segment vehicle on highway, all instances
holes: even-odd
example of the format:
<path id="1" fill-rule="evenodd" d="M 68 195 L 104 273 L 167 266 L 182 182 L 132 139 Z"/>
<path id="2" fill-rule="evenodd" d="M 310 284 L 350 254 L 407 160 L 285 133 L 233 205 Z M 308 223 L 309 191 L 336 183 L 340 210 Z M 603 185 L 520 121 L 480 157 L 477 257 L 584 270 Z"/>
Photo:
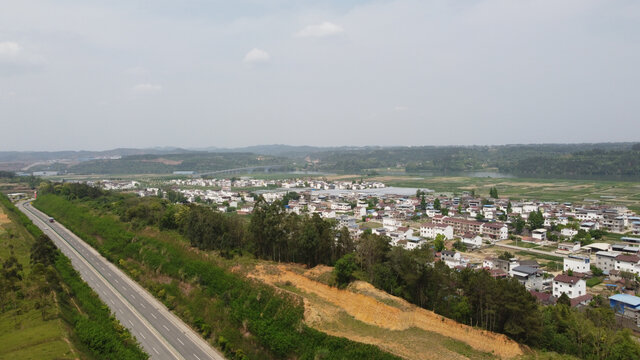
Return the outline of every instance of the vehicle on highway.
<path id="1" fill-rule="evenodd" d="M 51 223 L 55 222 L 54 221 L 54 218 L 53 217 L 49 217 L 48 221 Z"/>

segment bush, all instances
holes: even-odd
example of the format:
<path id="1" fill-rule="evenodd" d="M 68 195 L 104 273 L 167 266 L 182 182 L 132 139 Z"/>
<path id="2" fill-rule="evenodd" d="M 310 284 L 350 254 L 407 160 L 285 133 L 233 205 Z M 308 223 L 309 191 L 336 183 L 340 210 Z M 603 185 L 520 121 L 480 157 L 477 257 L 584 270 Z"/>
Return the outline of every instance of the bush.
<path id="1" fill-rule="evenodd" d="M 356 271 L 358 267 L 355 260 L 355 256 L 352 254 L 347 254 L 337 261 L 334 267 L 333 272 L 335 278 L 336 284 L 339 288 L 343 288 L 347 286 L 353 279 L 353 273 Z"/>

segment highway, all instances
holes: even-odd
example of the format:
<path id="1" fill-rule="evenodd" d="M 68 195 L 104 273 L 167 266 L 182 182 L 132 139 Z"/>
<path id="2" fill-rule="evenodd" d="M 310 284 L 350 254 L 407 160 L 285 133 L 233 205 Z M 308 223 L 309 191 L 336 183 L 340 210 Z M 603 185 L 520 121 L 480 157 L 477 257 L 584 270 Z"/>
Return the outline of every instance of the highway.
<path id="1" fill-rule="evenodd" d="M 187 359 L 191 360 L 224 359 L 224 357 L 214 349 L 194 331 L 143 288 L 103 257 L 94 249 L 58 222 L 49 223 L 47 215 L 34 208 L 29 202 L 17 203 L 19 209 L 23 212 L 40 228 L 49 236 L 56 245 L 71 261 L 74 268 L 112 311 L 123 326 L 129 329 L 152 359 Z"/>

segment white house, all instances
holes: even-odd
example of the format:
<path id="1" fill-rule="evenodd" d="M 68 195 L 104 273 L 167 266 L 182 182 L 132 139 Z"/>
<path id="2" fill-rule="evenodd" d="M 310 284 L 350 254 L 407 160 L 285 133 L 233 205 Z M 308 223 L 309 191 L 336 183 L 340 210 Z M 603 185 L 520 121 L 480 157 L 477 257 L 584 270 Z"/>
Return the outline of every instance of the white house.
<path id="1" fill-rule="evenodd" d="M 399 236 L 403 239 L 407 239 L 413 235 L 413 229 L 412 229 L 408 227 L 398 227 L 395 231 L 401 235 Z"/>
<path id="2" fill-rule="evenodd" d="M 523 204 L 522 207 L 522 213 L 527 214 L 528 214 L 531 212 L 537 211 L 538 210 L 538 206 L 534 204 L 528 203 L 530 204 Z"/>
<path id="3" fill-rule="evenodd" d="M 331 209 L 333 210 L 345 212 L 343 211 L 350 211 L 351 209 L 351 208 L 350 204 L 346 203 L 338 203 L 334 202 L 332 203 L 331 204 Z"/>
<path id="4" fill-rule="evenodd" d="M 512 268 L 509 272 L 509 276 L 516 278 L 520 283 L 524 285 L 527 290 L 533 290 L 540 291 L 543 286 L 543 273 L 538 269 L 532 267 L 526 266 L 519 266 Z"/>
<path id="5" fill-rule="evenodd" d="M 422 239 L 415 237 L 411 236 L 407 238 L 406 239 L 405 248 L 409 250 L 411 250 L 417 248 L 426 243 L 426 241 Z"/>
<path id="6" fill-rule="evenodd" d="M 461 236 L 461 240 L 465 245 L 473 247 L 480 247 L 482 244 L 482 238 L 480 235 L 473 233 L 467 232 Z"/>
<path id="7" fill-rule="evenodd" d="M 564 258 L 564 264 L 563 269 L 565 272 L 570 270 L 574 272 L 586 273 L 590 271 L 590 258 L 581 256 L 574 255 L 570 255 L 566 258 Z"/>
<path id="8" fill-rule="evenodd" d="M 621 271 L 630 272 L 636 274 L 640 274 L 640 258 L 636 255 L 631 255 L 621 254 L 614 259 L 616 260 L 615 269 Z"/>
<path id="9" fill-rule="evenodd" d="M 447 240 L 453 239 L 454 232 L 452 226 L 450 225 L 431 223 L 425 223 L 420 226 L 420 236 L 433 239 L 439 234 L 441 234 L 445 236 Z"/>
<path id="10" fill-rule="evenodd" d="M 567 238 L 572 239 L 576 234 L 577 236 L 578 231 L 571 228 L 563 228 L 561 231 L 561 235 Z"/>
<path id="11" fill-rule="evenodd" d="M 400 225 L 398 221 L 396 219 L 389 217 L 384 217 L 383 220 L 383 227 L 387 229 L 389 231 L 395 231 L 398 226 Z"/>
<path id="12" fill-rule="evenodd" d="M 599 230 L 600 228 L 600 224 L 597 222 L 587 221 L 589 222 L 582 222 L 580 225 L 580 229 L 583 230 L 587 231 L 592 230 Z"/>
<path id="13" fill-rule="evenodd" d="M 362 206 L 361 206 L 354 208 L 354 216 L 362 217 L 367 215 L 366 207 Z"/>
<path id="14" fill-rule="evenodd" d="M 582 296 L 586 294 L 586 282 L 578 277 L 570 276 L 561 274 L 555 277 L 553 283 L 553 297 L 559 298 L 565 292 L 569 298 L 576 298 Z"/>
<path id="15" fill-rule="evenodd" d="M 546 236 L 547 230 L 545 229 L 534 229 L 531 234 L 533 238 L 544 241 L 548 238 Z"/>
<path id="16" fill-rule="evenodd" d="M 443 261 L 448 267 L 453 268 L 462 265 L 466 265 L 466 259 L 462 258 L 460 253 L 458 252 L 443 250 L 441 253 L 441 261 Z"/>
<path id="17" fill-rule="evenodd" d="M 568 242 L 564 242 L 562 243 L 558 243 L 558 250 L 573 252 L 579 251 L 581 246 L 579 242 L 573 242 L 575 243 Z"/>

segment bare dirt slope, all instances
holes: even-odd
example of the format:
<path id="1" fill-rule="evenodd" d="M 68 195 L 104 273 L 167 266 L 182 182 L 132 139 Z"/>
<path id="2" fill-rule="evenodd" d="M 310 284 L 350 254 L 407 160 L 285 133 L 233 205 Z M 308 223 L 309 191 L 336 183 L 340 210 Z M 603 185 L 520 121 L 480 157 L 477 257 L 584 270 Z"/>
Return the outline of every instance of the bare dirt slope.
<path id="1" fill-rule="evenodd" d="M 496 356 L 502 358 L 511 358 L 524 354 L 520 345 L 503 335 L 477 329 L 464 325 L 408 303 L 404 300 L 383 292 L 364 282 L 356 282 L 344 291 L 313 280 L 331 269 L 327 267 L 318 268 L 305 271 L 294 265 L 260 265 L 249 275 L 267 283 L 299 294 L 303 297 L 305 305 L 305 320 L 310 326 L 334 335 L 341 336 L 357 341 L 374 344 L 399 356 L 410 359 L 441 359 L 492 358 Z"/>

